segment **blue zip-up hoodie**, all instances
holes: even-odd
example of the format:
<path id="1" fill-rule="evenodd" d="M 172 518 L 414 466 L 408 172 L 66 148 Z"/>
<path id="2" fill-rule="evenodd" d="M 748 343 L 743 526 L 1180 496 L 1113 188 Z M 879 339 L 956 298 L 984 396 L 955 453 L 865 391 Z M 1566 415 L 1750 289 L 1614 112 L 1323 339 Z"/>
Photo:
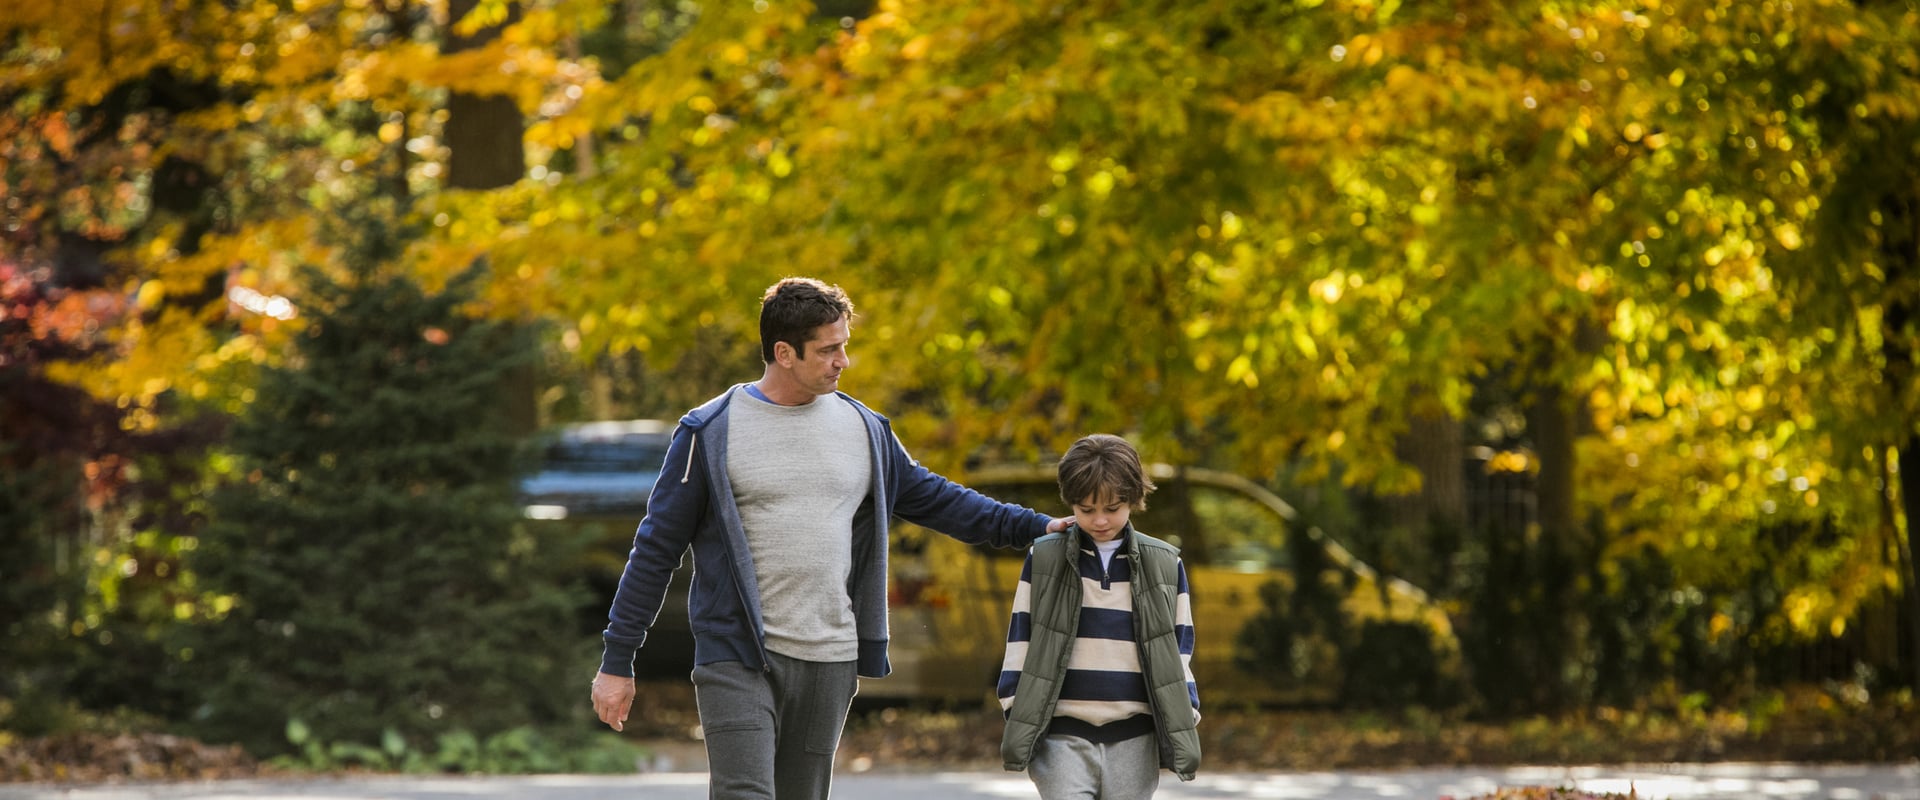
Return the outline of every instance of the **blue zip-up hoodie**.
<path id="1" fill-rule="evenodd" d="M 615 676 L 632 676 L 634 659 L 662 605 L 670 577 L 690 548 L 695 568 L 688 599 L 696 665 L 734 660 L 763 671 L 768 663 L 755 569 L 726 470 L 728 405 L 738 385 L 683 416 L 673 434 L 662 473 L 651 494 L 609 613 L 601 671 Z M 1020 506 L 999 503 L 929 471 L 910 457 L 893 433 L 888 420 L 841 392 L 815 402 L 846 401 L 860 413 L 868 432 L 873 468 L 870 494 L 856 512 L 851 530 L 853 563 L 846 588 L 853 604 L 859 641 L 857 671 L 861 677 L 878 678 L 888 675 L 887 564 L 890 520 L 894 515 L 971 544 L 987 543 L 997 547 L 1024 547 L 1045 533 L 1050 517 Z"/>

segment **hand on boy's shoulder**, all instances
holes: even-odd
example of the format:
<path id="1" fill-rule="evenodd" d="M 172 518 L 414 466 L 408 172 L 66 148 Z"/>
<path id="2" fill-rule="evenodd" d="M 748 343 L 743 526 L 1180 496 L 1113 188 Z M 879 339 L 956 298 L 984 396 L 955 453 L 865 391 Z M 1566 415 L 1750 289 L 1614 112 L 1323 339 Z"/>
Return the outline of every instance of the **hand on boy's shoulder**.
<path id="1" fill-rule="evenodd" d="M 1061 532 L 1067 529 L 1072 521 L 1070 517 L 1059 517 L 1051 519 L 1046 528 L 1047 533 L 1056 533 Z"/>

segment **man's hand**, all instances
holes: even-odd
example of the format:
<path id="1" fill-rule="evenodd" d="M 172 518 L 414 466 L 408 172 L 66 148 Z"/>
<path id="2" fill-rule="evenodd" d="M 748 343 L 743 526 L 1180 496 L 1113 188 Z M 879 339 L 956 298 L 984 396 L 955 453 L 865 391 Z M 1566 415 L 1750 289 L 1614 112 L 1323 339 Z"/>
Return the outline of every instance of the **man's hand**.
<path id="1" fill-rule="evenodd" d="M 1072 522 L 1072 517 L 1063 517 L 1059 518 L 1052 518 L 1045 529 L 1049 533 L 1056 533 L 1066 530 Z"/>
<path id="2" fill-rule="evenodd" d="M 623 731 L 636 692 L 634 678 L 613 675 L 602 672 L 593 679 L 591 695 L 594 709 L 599 719 L 617 731 Z"/>

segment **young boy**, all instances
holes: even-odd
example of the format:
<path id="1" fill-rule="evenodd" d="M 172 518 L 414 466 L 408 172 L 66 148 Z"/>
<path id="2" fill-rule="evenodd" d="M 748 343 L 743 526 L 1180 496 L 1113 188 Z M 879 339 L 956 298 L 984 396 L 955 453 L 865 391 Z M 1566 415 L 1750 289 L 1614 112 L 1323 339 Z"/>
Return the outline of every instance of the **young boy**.
<path id="1" fill-rule="evenodd" d="M 1130 512 L 1145 509 L 1145 496 L 1154 489 L 1134 448 L 1120 437 L 1098 433 L 1075 442 L 1057 468 L 1062 498 L 1075 512 L 1073 527 L 1035 540 L 1017 587 L 998 693 L 1007 718 L 1001 749 L 1006 770 L 1028 770 L 1043 799 L 1089 797 L 1120 800 L 1153 796 L 1162 766 L 1191 781 L 1200 762 L 1198 692 L 1189 666 L 1194 640 L 1186 574 L 1176 548 L 1131 527 Z"/>

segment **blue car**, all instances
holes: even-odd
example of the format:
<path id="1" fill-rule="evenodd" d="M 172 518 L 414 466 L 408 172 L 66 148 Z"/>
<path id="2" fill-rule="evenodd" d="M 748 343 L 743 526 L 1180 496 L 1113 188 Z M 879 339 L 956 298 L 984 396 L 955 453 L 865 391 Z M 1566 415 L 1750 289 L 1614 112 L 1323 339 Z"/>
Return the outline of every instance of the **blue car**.
<path id="1" fill-rule="evenodd" d="M 537 470 L 521 478 L 518 496 L 527 518 L 557 520 L 581 517 L 630 517 L 637 523 L 661 469 L 668 446 L 672 426 L 657 420 L 583 422 L 562 427 L 546 444 Z"/>
<path id="2" fill-rule="evenodd" d="M 517 498 L 529 523 L 556 536 L 582 535 L 592 543 L 581 574 L 590 596 L 580 612 L 579 623 L 582 636 L 596 636 L 606 623 L 606 612 L 625 565 L 636 528 L 646 512 L 646 504 L 664 462 L 672 429 L 671 423 L 655 420 L 621 420 L 578 423 L 563 426 L 542 439 L 537 467 L 518 481 Z M 686 599 L 690 569 L 677 570 L 647 646 L 641 650 L 635 667 L 643 677 L 685 677 L 691 666 L 692 638 L 688 625 Z"/>

